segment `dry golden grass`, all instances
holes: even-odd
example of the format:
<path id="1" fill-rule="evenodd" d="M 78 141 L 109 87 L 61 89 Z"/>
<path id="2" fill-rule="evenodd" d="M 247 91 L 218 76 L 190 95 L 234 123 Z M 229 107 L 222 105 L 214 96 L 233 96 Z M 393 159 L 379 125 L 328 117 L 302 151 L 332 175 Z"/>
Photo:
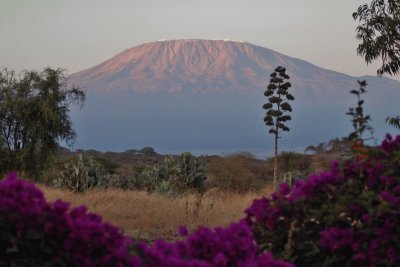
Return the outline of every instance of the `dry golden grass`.
<path id="1" fill-rule="evenodd" d="M 270 193 L 272 189 L 268 188 L 264 189 L 262 193 L 248 193 L 243 195 L 210 190 L 203 195 L 190 194 L 177 198 L 167 198 L 154 194 L 149 194 L 145 192 L 116 190 L 118 189 L 97 190 L 80 194 L 48 187 L 40 186 L 49 202 L 59 199 L 71 203 L 72 206 L 84 205 L 92 212 L 99 214 L 107 221 L 122 228 L 127 235 L 140 239 L 151 240 L 161 238 L 172 240 L 177 238 L 177 228 L 181 225 L 185 225 L 192 230 L 201 225 L 210 227 L 225 226 L 244 217 L 244 211 L 251 203 L 253 199 Z"/>

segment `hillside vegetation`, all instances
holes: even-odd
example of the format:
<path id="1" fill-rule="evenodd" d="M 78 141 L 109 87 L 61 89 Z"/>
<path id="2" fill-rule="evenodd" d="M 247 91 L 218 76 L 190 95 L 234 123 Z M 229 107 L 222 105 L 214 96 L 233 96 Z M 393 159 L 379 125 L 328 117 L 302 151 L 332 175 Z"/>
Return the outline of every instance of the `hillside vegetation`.
<path id="1" fill-rule="evenodd" d="M 101 152 L 93 150 L 80 150 L 73 152 L 65 149 L 55 158 L 51 168 L 47 169 L 39 180 L 45 185 L 58 188 L 66 189 L 76 192 L 83 192 L 96 189 L 114 188 L 124 190 L 144 191 L 168 197 L 176 197 L 190 193 L 203 194 L 212 188 L 224 192 L 229 192 L 243 194 L 250 192 L 261 192 L 264 187 L 272 186 L 273 164 L 273 159 L 260 160 L 248 153 L 239 153 L 222 156 L 194 156 L 188 152 L 180 155 L 160 155 L 152 147 L 147 147 L 140 150 L 130 150 L 123 152 Z M 352 157 L 351 143 L 345 138 L 340 139 L 336 138 L 327 142 L 305 148 L 305 153 L 286 151 L 280 153 L 278 159 L 279 180 L 293 183 L 295 179 L 301 179 L 313 172 L 318 172 L 328 168 L 332 159 L 340 159 L 344 160 Z"/>
<path id="2" fill-rule="evenodd" d="M 84 205 L 91 211 L 101 215 L 104 219 L 122 228 L 127 235 L 136 239 L 151 241 L 161 238 L 168 240 L 174 240 L 178 238 L 177 230 L 179 226 L 184 225 L 193 230 L 201 226 L 215 227 L 220 226 L 226 226 L 243 217 L 245 208 L 249 206 L 254 198 L 269 195 L 272 191 L 273 159 L 263 160 L 256 159 L 250 153 L 240 153 L 223 156 L 205 156 L 197 157 L 187 154 L 192 160 L 196 159 L 204 165 L 201 172 L 205 179 L 199 187 L 188 187 L 183 190 L 175 192 L 159 189 L 169 179 L 175 178 L 174 166 L 166 166 L 162 164 L 167 160 L 170 164 L 172 159 L 179 159 L 179 156 L 161 155 L 148 147 L 140 150 L 129 150 L 121 153 L 111 152 L 102 152 L 91 150 L 81 150 L 74 152 L 63 150 L 55 161 L 53 167 L 46 171 L 41 180 L 45 181 L 40 187 L 50 201 L 61 199 L 75 206 Z M 335 158 L 348 159 L 352 154 L 349 142 L 345 139 L 334 139 L 328 142 L 306 148 L 307 154 L 283 151 L 279 155 L 279 166 L 280 180 L 293 182 L 297 179 L 302 179 L 312 172 L 318 172 L 329 167 L 330 161 Z M 88 168 L 87 177 L 104 179 L 108 183 L 98 184 L 81 191 L 76 190 L 72 187 L 57 185 L 57 181 L 65 174 L 66 165 L 80 161 Z M 154 175 L 158 176 L 160 180 L 154 180 Z M 149 181 L 154 182 L 153 186 L 149 186 Z M 167 177 L 164 173 L 169 173 L 172 177 Z M 145 178 L 150 180 L 139 180 Z"/>

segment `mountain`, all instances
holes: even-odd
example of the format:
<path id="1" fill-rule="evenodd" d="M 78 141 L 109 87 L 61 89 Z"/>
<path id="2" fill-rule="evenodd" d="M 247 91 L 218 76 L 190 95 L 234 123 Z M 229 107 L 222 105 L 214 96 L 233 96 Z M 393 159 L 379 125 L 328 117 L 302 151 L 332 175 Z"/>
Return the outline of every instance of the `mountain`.
<path id="1" fill-rule="evenodd" d="M 394 80 L 369 76 L 356 77 L 321 68 L 306 61 L 287 56 L 263 47 L 240 41 L 224 40 L 173 40 L 151 42 L 128 49 L 98 65 L 74 74 L 68 77 L 68 83 L 80 85 L 87 91 L 88 98 L 86 106 L 83 110 L 72 112 L 79 138 L 77 147 L 105 150 L 122 150 L 144 146 L 152 146 L 162 152 L 189 150 L 195 152 L 217 153 L 241 150 L 264 153 L 272 149 L 272 138 L 263 124 L 263 114 L 262 105 L 266 100 L 263 93 L 269 81 L 269 75 L 278 64 L 286 67 L 292 84 L 292 92 L 296 99 L 293 103 L 293 120 L 288 125 L 293 129 L 280 140 L 285 149 L 300 149 L 307 145 L 325 141 L 334 137 L 347 135 L 351 129 L 350 118 L 344 114 L 349 106 L 356 106 L 356 99 L 347 92 L 358 87 L 357 80 L 366 80 L 369 85 L 367 89 L 365 111 L 372 116 L 379 138 L 391 128 L 384 127 L 384 120 L 386 116 L 398 113 L 397 102 L 400 96 L 400 83 Z"/>

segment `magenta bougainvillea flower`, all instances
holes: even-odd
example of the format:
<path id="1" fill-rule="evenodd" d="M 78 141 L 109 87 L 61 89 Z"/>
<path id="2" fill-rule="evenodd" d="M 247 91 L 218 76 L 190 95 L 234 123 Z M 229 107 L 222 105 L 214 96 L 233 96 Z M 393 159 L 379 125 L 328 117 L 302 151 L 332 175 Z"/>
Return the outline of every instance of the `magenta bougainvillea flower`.
<path id="1" fill-rule="evenodd" d="M 54 266 L 133 266 L 138 259 L 129 255 L 128 247 L 131 241 L 123 236 L 119 229 L 105 222 L 97 215 L 88 212 L 83 206 L 70 209 L 69 204 L 59 201 L 52 203 L 47 202 L 42 192 L 33 184 L 17 178 L 15 174 L 9 174 L 0 184 L 0 266 Z"/>
<path id="2" fill-rule="evenodd" d="M 247 216 L 246 220 L 251 228 L 261 251 L 267 250 L 272 252 L 274 256 L 288 260 L 300 266 L 400 266 L 400 260 L 400 146 L 400 136 L 393 138 L 389 134 L 379 147 L 369 149 L 365 157 L 348 160 L 341 164 L 337 161 L 332 163 L 331 171 L 310 175 L 306 180 L 298 180 L 292 188 L 285 184 L 281 184 L 279 190 L 270 197 L 255 200 L 251 206 L 246 210 Z"/>

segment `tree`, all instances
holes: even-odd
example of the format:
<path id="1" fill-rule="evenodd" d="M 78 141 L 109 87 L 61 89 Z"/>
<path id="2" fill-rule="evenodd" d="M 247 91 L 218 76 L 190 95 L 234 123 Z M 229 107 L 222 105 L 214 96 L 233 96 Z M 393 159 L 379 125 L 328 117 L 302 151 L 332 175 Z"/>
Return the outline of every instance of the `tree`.
<path id="1" fill-rule="evenodd" d="M 71 147 L 77 135 L 72 128 L 72 122 L 69 116 L 69 108 L 71 104 L 83 105 L 86 94 L 77 87 L 66 88 L 66 80 L 61 69 L 46 68 L 42 71 L 24 71 L 18 75 L 13 70 L 4 69 L 0 71 L 0 159 L 0 173 L 12 171 L 22 171 L 37 178 L 44 169 L 54 154 L 59 150 L 59 141 L 64 141 Z"/>
<path id="2" fill-rule="evenodd" d="M 374 0 L 369 4 L 360 5 L 357 11 L 353 13 L 354 20 L 358 20 L 361 24 L 356 28 L 357 33 L 356 38 L 361 41 L 357 49 L 357 53 L 362 56 L 368 64 L 377 59 L 382 58 L 382 66 L 377 70 L 377 74 L 381 76 L 384 74 L 395 75 L 400 72 L 400 1 L 396 0 Z M 399 115 L 394 117 L 389 117 L 385 120 L 388 124 L 400 129 L 400 119 Z"/>
<path id="3" fill-rule="evenodd" d="M 144 155 L 147 156 L 156 156 L 157 154 L 154 148 L 152 147 L 143 147 L 139 152 Z"/>
<path id="4" fill-rule="evenodd" d="M 278 149 L 278 139 L 280 138 L 280 134 L 284 131 L 288 131 L 290 130 L 284 123 L 287 121 L 291 120 L 291 116 L 285 113 L 292 112 L 291 106 L 288 102 L 294 100 L 294 98 L 288 91 L 292 84 L 288 81 L 289 77 L 286 73 L 286 69 L 280 66 L 278 66 L 275 70 L 270 76 L 270 83 L 267 88 L 264 94 L 268 99 L 267 103 L 262 106 L 266 111 L 266 115 L 264 119 L 266 126 L 270 127 L 269 133 L 273 134 L 275 143 L 274 159 L 273 185 L 275 189 L 277 185 L 277 171 Z"/>
<path id="5" fill-rule="evenodd" d="M 380 57 L 382 60 L 382 65 L 377 71 L 378 75 L 380 76 L 386 73 L 392 75 L 399 73 L 400 69 L 400 2 L 397 0 L 374 0 L 369 4 L 360 5 L 357 11 L 353 13 L 353 18 L 361 23 L 357 28 L 357 33 L 356 37 L 361 41 L 357 49 L 357 53 L 363 57 L 368 64 Z"/>
<path id="6" fill-rule="evenodd" d="M 367 93 L 365 88 L 367 85 L 366 81 L 358 81 L 359 85 L 360 86 L 358 90 L 351 90 L 350 93 L 356 95 L 357 99 L 357 106 L 354 108 L 349 108 L 349 111 L 345 114 L 352 116 L 352 123 L 354 131 L 349 134 L 348 139 L 357 141 L 362 144 L 365 139 L 363 139 L 363 133 L 368 130 L 373 136 L 373 128 L 368 124 L 371 120 L 370 115 L 364 115 L 363 110 L 363 106 L 364 100 L 360 99 L 362 94 Z"/>
<path id="7" fill-rule="evenodd" d="M 326 143 L 321 143 L 316 146 L 312 145 L 308 146 L 305 148 L 305 152 L 310 152 L 315 155 L 322 155 L 331 154 L 335 155 L 336 159 L 338 157 L 342 159 L 344 158 L 348 158 L 351 154 L 352 152 L 351 148 L 353 144 L 351 140 L 346 137 L 341 137 L 343 138 L 335 138 L 330 140 Z"/>

